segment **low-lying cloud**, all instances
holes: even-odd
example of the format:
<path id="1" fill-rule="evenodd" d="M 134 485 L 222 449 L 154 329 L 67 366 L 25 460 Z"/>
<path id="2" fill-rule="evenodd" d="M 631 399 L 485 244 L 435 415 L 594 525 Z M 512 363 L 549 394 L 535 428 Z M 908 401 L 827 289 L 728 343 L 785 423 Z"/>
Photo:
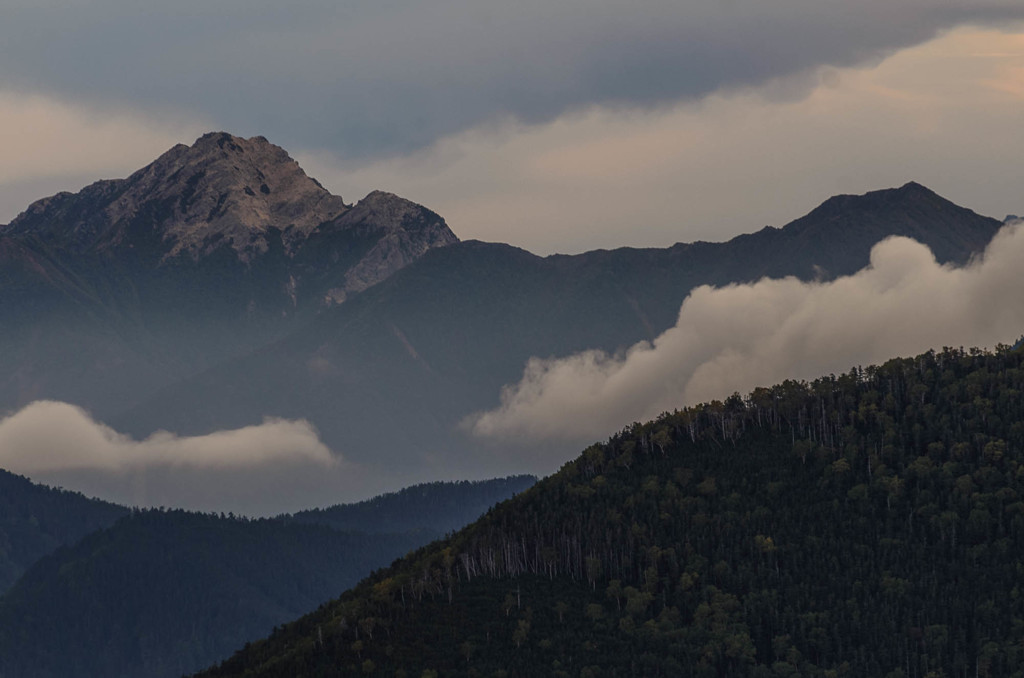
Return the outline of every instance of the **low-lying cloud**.
<path id="1" fill-rule="evenodd" d="M 794 378 L 810 378 L 943 346 L 992 346 L 1013 341 L 1024 332 L 1024 230 L 1020 223 L 1002 228 L 981 257 L 962 269 L 938 265 L 928 247 L 904 237 L 889 238 L 873 248 L 870 266 L 854 275 L 823 283 L 806 283 L 790 278 L 716 288 L 705 286 L 694 289 L 681 306 L 678 323 L 653 341 L 638 343 L 619 356 L 592 351 L 554 360 L 530 359 L 520 383 L 503 388 L 500 408 L 469 418 L 465 423 L 477 436 L 582 441 L 603 437 L 631 422 L 653 418 L 662 412 Z"/>
<path id="2" fill-rule="evenodd" d="M 128 471 L 145 467 L 161 466 L 218 469 L 246 467 L 281 461 L 312 463 L 323 466 L 333 466 L 337 461 L 309 422 L 267 418 L 262 424 L 200 436 L 180 437 L 165 431 L 159 431 L 141 441 L 136 441 L 91 418 L 83 409 L 63 402 L 37 401 L 8 417 L 0 420 L 0 467 L 20 473 L 32 474 L 72 469 L 90 469 L 106 471 Z"/>
<path id="3" fill-rule="evenodd" d="M 62 487 L 124 505 L 175 507 L 207 511 L 230 511 L 246 515 L 263 516 L 336 503 L 384 489 L 374 485 L 363 470 L 325 447 L 310 422 L 266 417 L 261 424 L 195 436 L 180 436 L 161 430 L 139 441 L 93 419 L 84 409 L 64 402 L 37 401 L 0 420 L 0 468 L 30 477 L 35 482 Z"/>

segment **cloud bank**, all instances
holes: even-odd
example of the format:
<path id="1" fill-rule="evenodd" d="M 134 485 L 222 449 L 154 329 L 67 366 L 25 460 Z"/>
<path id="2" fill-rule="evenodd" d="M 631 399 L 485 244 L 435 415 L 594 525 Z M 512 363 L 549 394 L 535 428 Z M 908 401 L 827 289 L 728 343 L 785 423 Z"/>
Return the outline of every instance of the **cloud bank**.
<path id="1" fill-rule="evenodd" d="M 126 505 L 179 507 L 197 510 L 229 511 L 251 515 L 268 515 L 337 502 L 347 496 L 361 496 L 374 487 L 361 476 L 364 472 L 336 456 L 321 441 L 309 422 L 267 418 L 261 424 L 186 438 L 162 431 L 137 441 L 91 418 L 83 409 L 63 402 L 38 401 L 0 420 L 0 468 L 30 477 L 34 481 L 67 488 Z"/>
<path id="2" fill-rule="evenodd" d="M 596 106 L 651 109 L 732 87 L 752 85 L 807 72 L 821 65 L 851 65 L 873 61 L 896 49 L 923 42 L 940 31 L 964 23 L 996 23 L 1024 16 L 1019 0 L 771 0 L 651 0 L 641 3 L 618 0 L 524 0 L 514 3 L 481 3 L 475 0 L 349 0 L 300 0 L 285 4 L 263 0 L 188 0 L 159 4 L 117 0 L 70 2 L 14 0 L 4 3 L 4 20 L 0 26 L 0 87 L 153 110 L 174 110 L 211 119 L 239 134 L 264 133 L 289 148 L 328 147 L 345 157 L 375 156 L 421 148 L 442 137 L 507 117 L 531 124 L 553 120 L 566 112 Z"/>
<path id="3" fill-rule="evenodd" d="M 804 283 L 792 278 L 716 288 L 705 286 L 694 289 L 681 306 L 677 324 L 652 342 L 640 342 L 616 357 L 595 350 L 555 360 L 530 359 L 520 383 L 504 388 L 499 409 L 471 417 L 465 424 L 477 435 L 492 438 L 522 438 L 576 441 L 599 439 L 634 421 L 645 420 L 683 406 L 777 383 L 787 378 L 809 378 L 944 346 L 988 346 L 1012 342 L 1024 332 L 1024 227 L 1019 223 L 1002 228 L 980 259 L 961 269 L 938 265 L 928 247 L 907 238 L 890 238 L 873 248 L 870 265 L 855 275 L 825 283 Z"/>
<path id="4" fill-rule="evenodd" d="M 219 469 L 258 465 L 276 461 L 302 461 L 331 467 L 337 461 L 308 422 L 268 418 L 260 425 L 192 437 L 179 437 L 162 430 L 141 441 L 136 441 L 94 420 L 81 408 L 65 403 L 53 401 L 37 401 L 0 421 L 0 467 L 26 474 L 72 469 L 89 469 L 116 471 L 162 466 Z"/>

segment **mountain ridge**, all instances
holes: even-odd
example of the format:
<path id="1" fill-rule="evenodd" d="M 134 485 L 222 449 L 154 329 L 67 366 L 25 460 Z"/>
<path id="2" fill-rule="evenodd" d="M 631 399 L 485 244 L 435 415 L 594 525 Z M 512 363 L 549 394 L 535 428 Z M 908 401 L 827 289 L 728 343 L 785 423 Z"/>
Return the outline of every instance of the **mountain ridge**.
<path id="1" fill-rule="evenodd" d="M 357 460 L 370 462 L 385 454 L 393 468 L 399 460 L 443 457 L 448 464 L 466 464 L 468 475 L 518 472 L 511 466 L 479 467 L 486 459 L 504 454 L 489 442 L 469 438 L 459 425 L 469 414 L 498 406 L 502 386 L 518 381 L 530 357 L 550 358 L 596 348 L 612 353 L 656 336 L 676 323 L 681 303 L 693 287 L 755 281 L 765 276 L 820 280 L 856 272 L 868 265 L 871 247 L 886 236 L 907 235 L 930 213 L 937 225 L 924 240 L 945 261 L 962 264 L 985 247 L 1002 224 L 936 197 L 919 204 L 920 190 L 887 189 L 837 202 L 848 218 L 812 221 L 806 216 L 787 227 L 740 236 L 726 243 L 682 244 L 667 248 L 625 248 L 541 257 L 511 245 L 471 240 L 428 252 L 416 262 L 342 305 L 325 310 L 300 331 L 167 389 L 117 419 L 117 424 L 142 434 L 160 425 L 202 434 L 222 425 L 242 426 L 269 412 L 289 417 L 304 416 L 315 422 L 327 444 L 348 449 Z M 568 446 L 530 445 L 530 464 L 569 453 Z M 844 224 L 862 217 L 865 228 L 849 229 Z M 409 424 L 401 431 L 386 423 L 400 418 Z M 256 373 L 260 384 L 273 383 L 274 389 L 256 388 Z M 845 231 L 846 237 L 831 237 L 834 230 Z"/>
<path id="2" fill-rule="evenodd" d="M 25 477 L 0 469 L 0 562 L 0 597 L 37 560 L 58 547 L 71 544 L 90 533 L 108 526 L 129 512 L 128 508 L 65 490 L 37 484 Z"/>

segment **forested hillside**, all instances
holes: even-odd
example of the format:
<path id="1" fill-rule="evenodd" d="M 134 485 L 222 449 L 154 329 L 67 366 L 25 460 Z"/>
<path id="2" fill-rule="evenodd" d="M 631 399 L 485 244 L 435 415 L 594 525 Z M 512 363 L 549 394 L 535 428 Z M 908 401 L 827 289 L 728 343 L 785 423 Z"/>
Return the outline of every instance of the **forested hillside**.
<path id="1" fill-rule="evenodd" d="M 344 590 L 371 571 L 424 542 L 422 535 L 348 534 L 317 525 L 287 525 L 275 520 L 249 520 L 177 511 L 141 511 L 126 517 L 112 527 L 90 535 L 74 546 L 62 548 L 33 565 L 0 601 L 0 676 L 175 677 L 194 670 L 269 632 L 277 624 L 300 615 Z"/>
<path id="2" fill-rule="evenodd" d="M 94 499 L 87 498 L 81 494 L 34 484 L 28 479 L 0 469 L 0 596 L 8 589 L 29 565 L 59 546 L 72 543 L 89 533 L 109 525 L 128 512 L 127 508 Z"/>
<path id="3" fill-rule="evenodd" d="M 0 599 L 0 678 L 25 678 L 58 676 L 176 678 L 227 656 L 247 642 L 265 636 L 274 627 L 311 610 L 358 582 L 373 570 L 477 518 L 493 505 L 536 482 L 528 475 L 477 482 L 427 483 L 356 504 L 258 520 L 179 511 L 136 511 L 36 485 L 23 478 L 0 473 L 1 507 L 6 521 L 0 534 L 12 545 L 4 565 L 21 576 Z"/>
<path id="4" fill-rule="evenodd" d="M 1024 675 L 1024 566 L 1019 558 L 1024 537 L 1024 354 L 1001 346 L 993 352 L 947 349 L 804 383 L 790 381 L 632 425 L 449 539 L 426 547 L 369 578 L 341 598 L 249 647 L 204 676 L 842 676 L 931 677 Z"/>

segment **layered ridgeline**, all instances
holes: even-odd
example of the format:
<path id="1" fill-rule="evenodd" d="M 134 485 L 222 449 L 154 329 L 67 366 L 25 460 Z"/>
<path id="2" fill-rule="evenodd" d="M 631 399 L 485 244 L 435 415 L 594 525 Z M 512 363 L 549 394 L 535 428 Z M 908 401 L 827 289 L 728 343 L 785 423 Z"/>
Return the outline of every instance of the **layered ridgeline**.
<path id="1" fill-rule="evenodd" d="M 383 488 L 446 475 L 481 477 L 554 468 L 574 447 L 480 441 L 459 426 L 470 415 L 499 406 L 502 386 L 517 383 L 529 358 L 565 356 L 593 348 L 614 352 L 657 336 L 676 322 L 681 303 L 694 287 L 785 276 L 827 279 L 866 267 L 871 247 L 889 235 L 911 236 L 929 246 L 942 262 L 962 263 L 984 248 L 1001 223 L 955 205 L 916 183 L 857 196 L 835 196 L 799 220 L 721 243 L 678 244 L 664 249 L 629 249 L 540 257 L 507 245 L 458 241 L 438 214 L 386 193 L 373 193 L 351 206 L 306 176 L 286 152 L 261 138 L 243 139 L 220 133 L 174 148 L 132 176 L 38 201 L 0 232 L 0 409 L 9 410 L 41 397 L 72 402 L 119 431 L 141 438 L 161 429 L 188 435 L 259 424 L 266 415 L 311 421 L 327 446 L 368 469 Z"/>
<path id="2" fill-rule="evenodd" d="M 962 264 L 985 247 L 1002 223 L 957 206 L 916 183 L 901 188 L 832 198 L 804 217 L 782 228 L 769 228 L 722 243 L 679 244 L 666 249 L 623 249 L 543 258 L 507 245 L 470 241 L 431 251 L 418 261 L 340 306 L 327 310 L 301 331 L 251 356 L 227 363 L 172 387 L 114 421 L 119 428 L 144 434 L 162 426 L 193 433 L 253 423 L 264 413 L 311 419 L 329 445 L 343 450 L 354 461 L 416 471 L 416 465 L 432 459 L 470 473 L 493 475 L 521 470 L 525 453 L 542 456 L 545 451 L 517 449 L 502 466 L 483 450 L 483 441 L 469 439 L 458 425 L 469 414 L 499 406 L 502 385 L 518 382 L 530 357 L 564 356 L 595 348 L 611 352 L 654 337 L 675 324 L 681 303 L 693 287 L 792 275 L 805 279 L 826 278 L 852 273 L 868 265 L 870 248 L 888 235 L 908 235 L 930 246 L 940 261 Z M 560 450 L 552 458 L 565 459 L 572 449 Z"/>
<path id="3" fill-rule="evenodd" d="M 176 678 L 226 657 L 233 651 L 344 591 L 376 568 L 480 516 L 495 503 L 529 487 L 536 479 L 528 475 L 488 481 L 426 484 L 357 504 L 258 520 L 175 511 L 135 511 L 106 505 L 124 517 L 70 545 L 61 546 L 32 565 L 0 600 L 0 675 L 24 678 L 56 676 Z M 43 537 L 79 526 L 98 528 L 94 505 L 78 506 L 67 502 L 56 517 L 44 510 L 56 503 L 22 496 L 14 510 L 6 506 L 6 496 L 0 495 L 4 513 L 0 531 L 13 541 L 33 526 L 18 526 L 17 517 L 31 512 Z M 51 491 L 22 480 L 37 494 Z M 67 511 L 77 508 L 81 515 L 68 515 Z"/>
<path id="4" fill-rule="evenodd" d="M 338 530 L 385 533 L 400 533 L 412 531 L 425 531 L 440 536 L 464 526 L 483 514 L 499 500 L 525 490 L 536 482 L 537 478 L 531 475 L 517 475 L 488 481 L 445 481 L 419 484 L 361 502 L 331 506 L 326 508 L 306 510 L 280 517 L 281 520 L 328 526 Z"/>
<path id="5" fill-rule="evenodd" d="M 90 533 L 110 525 L 129 512 L 128 508 L 86 497 L 81 494 L 34 484 L 28 479 L 0 469 L 0 595 L 7 591 L 31 564 L 59 547 L 73 543 Z"/>
<path id="6" fill-rule="evenodd" d="M 288 153 L 261 137 L 242 139 L 222 132 L 203 136 L 191 146 L 179 145 L 126 179 L 99 181 L 74 194 L 63 193 L 38 201 L 0 231 L 0 375 L 0 406 L 15 406 L 43 396 L 82 404 L 101 416 L 115 412 L 169 382 L 285 335 L 318 310 L 338 303 L 385 278 L 433 248 L 458 241 L 439 215 L 389 193 L 375 192 L 351 206 L 306 175 Z"/>
<path id="7" fill-rule="evenodd" d="M 407 556 L 321 609 L 279 630 L 202 676 L 889 676 L 1024 676 L 1024 600 L 1020 556 L 1024 528 L 1024 353 L 1000 346 L 993 353 L 947 349 L 805 383 L 787 382 L 631 425 L 452 537 Z"/>

